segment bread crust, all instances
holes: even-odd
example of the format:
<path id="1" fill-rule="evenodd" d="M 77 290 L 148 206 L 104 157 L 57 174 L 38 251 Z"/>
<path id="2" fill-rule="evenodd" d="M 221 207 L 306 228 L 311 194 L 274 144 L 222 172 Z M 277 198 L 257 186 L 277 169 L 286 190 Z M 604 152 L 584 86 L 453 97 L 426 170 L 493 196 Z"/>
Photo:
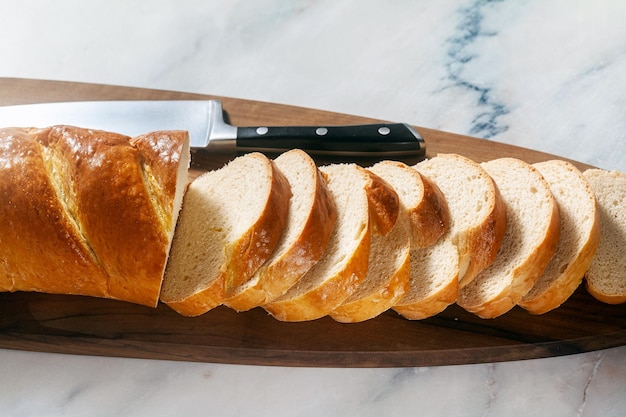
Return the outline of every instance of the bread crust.
<path id="1" fill-rule="evenodd" d="M 8 165 L 17 164 L 2 175 L 20 175 L 12 185 L 9 178 L 3 178 L 3 198 L 11 202 L 3 214 L 23 243 L 2 241 L 11 248 L 5 249 L 7 263 L 29 264 L 27 268 L 12 265 L 7 272 L 13 276 L 12 292 L 17 290 L 86 295 L 118 299 L 154 307 L 157 303 L 169 247 L 172 213 L 178 170 L 184 142 L 189 140 L 187 133 L 182 131 L 144 135 L 133 139 L 118 134 L 69 126 L 54 126 L 43 129 L 21 129 L 3 130 L 2 140 L 30 154 L 27 158 L 18 158 L 16 154 Z M 146 186 L 146 170 L 159 172 L 153 182 L 158 190 Z M 156 157 L 165 148 L 171 152 L 169 161 Z M 13 202 L 21 204 L 19 211 L 14 211 Z M 159 141 L 153 140 L 155 135 L 162 137 Z M 152 204 L 157 199 L 160 205 Z"/>
<path id="2" fill-rule="evenodd" d="M 405 318 L 411 320 L 422 320 L 433 316 L 443 311 L 457 300 L 458 290 L 458 279 L 454 280 L 450 280 L 442 289 L 415 303 L 403 305 L 394 305 L 392 309 Z"/>
<path id="3" fill-rule="evenodd" d="M 376 291 L 354 302 L 341 305 L 330 313 L 331 317 L 336 321 L 344 323 L 353 323 L 360 322 L 371 319 L 381 314 L 393 306 L 395 302 L 406 292 L 409 282 L 410 257 L 406 257 L 405 261 L 397 271 L 392 275 L 387 283 Z"/>
<path id="4" fill-rule="evenodd" d="M 589 283 L 589 280 L 585 280 L 585 286 L 588 292 L 597 300 L 607 304 L 615 304 L 613 305 L 621 304 L 626 302 L 626 295 L 606 294 L 598 290 Z"/>
<path id="5" fill-rule="evenodd" d="M 326 316 L 334 307 L 339 305 L 356 290 L 367 272 L 371 233 L 368 227 L 360 236 L 360 242 L 344 268 L 331 278 L 325 280 L 324 284 L 308 292 L 302 294 L 297 297 L 284 300 L 275 300 L 263 306 L 273 317 L 281 321 L 294 322 L 312 320 Z"/>
<path id="6" fill-rule="evenodd" d="M 423 248 L 431 246 L 437 242 L 449 229 L 450 221 L 449 209 L 444 195 L 434 182 L 418 172 L 415 171 L 421 179 L 424 189 L 424 196 L 420 205 L 413 210 L 409 211 L 410 218 L 414 226 L 413 240 L 413 247 Z"/>
<path id="7" fill-rule="evenodd" d="M 411 199 L 417 200 L 416 204 L 412 201 L 408 202 L 400 196 L 400 203 L 409 218 L 411 229 L 411 246 L 415 248 L 431 246 L 449 229 L 450 219 L 447 202 L 442 192 L 433 182 L 413 168 L 402 162 L 386 160 L 373 165 L 369 170 L 383 179 L 398 191 L 402 188 L 410 187 Z M 408 183 L 400 184 L 401 179 L 395 176 L 393 172 L 400 172 L 411 177 Z"/>
<path id="8" fill-rule="evenodd" d="M 367 197 L 370 209 L 370 216 L 372 223 L 372 231 L 384 236 L 390 232 L 397 221 L 400 204 L 398 195 L 386 181 L 374 173 L 360 166 L 355 167 L 368 177 L 368 182 L 365 187 Z"/>
<path id="9" fill-rule="evenodd" d="M 310 157 L 303 151 L 295 149 L 288 152 L 300 158 L 307 163 L 313 176 L 314 188 L 314 196 L 307 220 L 297 238 L 283 254 L 280 259 L 276 259 L 270 264 L 263 265 L 257 272 L 258 278 L 252 286 L 245 286 L 244 290 L 225 300 L 226 305 L 238 311 L 245 311 L 269 302 L 279 296 L 283 294 L 321 258 L 328 243 L 337 218 L 337 208 L 329 191 L 324 177 Z"/>

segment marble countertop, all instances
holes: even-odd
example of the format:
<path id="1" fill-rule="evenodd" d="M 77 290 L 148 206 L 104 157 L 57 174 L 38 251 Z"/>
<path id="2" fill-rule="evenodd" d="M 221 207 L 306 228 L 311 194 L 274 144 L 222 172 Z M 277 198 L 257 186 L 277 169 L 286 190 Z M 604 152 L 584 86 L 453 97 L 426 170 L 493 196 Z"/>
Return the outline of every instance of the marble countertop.
<path id="1" fill-rule="evenodd" d="M 511 1 L 290 1 L 126 1 L 30 0 L 3 4 L 0 19 L 0 76 L 80 81 L 195 92 L 303 106 L 408 123 L 536 149 L 605 168 L 626 171 L 626 5 L 620 0 L 583 1 L 543 0 Z M 0 416 L 48 416 L 315 415 L 570 416 L 621 416 L 626 414 L 626 346 L 600 351 L 548 359 L 475 365 L 388 369 L 324 369 L 226 365 L 64 355 L 0 350 Z"/>

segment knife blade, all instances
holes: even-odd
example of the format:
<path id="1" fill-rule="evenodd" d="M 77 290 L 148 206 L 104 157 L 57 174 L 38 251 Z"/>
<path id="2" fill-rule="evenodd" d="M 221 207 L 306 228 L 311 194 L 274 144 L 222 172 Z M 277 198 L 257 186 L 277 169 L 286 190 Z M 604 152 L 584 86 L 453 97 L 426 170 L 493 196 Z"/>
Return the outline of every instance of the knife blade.
<path id="1" fill-rule="evenodd" d="M 236 127 L 225 122 L 222 104 L 219 100 L 150 100 L 145 101 L 123 100 L 119 101 L 90 101 L 43 103 L 8 106 L 0 106 L 0 127 L 43 127 L 63 124 L 110 131 L 133 136 L 156 130 L 189 130 L 191 147 L 225 155 L 257 151 L 274 155 L 298 147 L 312 155 L 348 158 L 397 158 L 422 159 L 425 153 L 425 142 L 421 135 L 410 125 L 403 123 L 387 123 L 339 126 L 330 125 L 310 126 L 270 126 Z"/>

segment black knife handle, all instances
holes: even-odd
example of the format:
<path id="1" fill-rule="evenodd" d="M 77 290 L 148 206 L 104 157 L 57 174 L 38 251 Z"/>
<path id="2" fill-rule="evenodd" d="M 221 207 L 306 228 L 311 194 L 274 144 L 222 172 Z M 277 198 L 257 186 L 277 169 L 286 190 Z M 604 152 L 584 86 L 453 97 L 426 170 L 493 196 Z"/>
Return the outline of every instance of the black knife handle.
<path id="1" fill-rule="evenodd" d="M 422 158 L 425 153 L 425 144 L 423 139 L 417 131 L 408 125 L 401 123 L 393 124 L 377 124 L 342 126 L 333 126 L 241 127 L 237 127 L 237 152 L 248 152 L 279 153 L 295 148 L 301 149 L 312 155 L 363 158 Z"/>

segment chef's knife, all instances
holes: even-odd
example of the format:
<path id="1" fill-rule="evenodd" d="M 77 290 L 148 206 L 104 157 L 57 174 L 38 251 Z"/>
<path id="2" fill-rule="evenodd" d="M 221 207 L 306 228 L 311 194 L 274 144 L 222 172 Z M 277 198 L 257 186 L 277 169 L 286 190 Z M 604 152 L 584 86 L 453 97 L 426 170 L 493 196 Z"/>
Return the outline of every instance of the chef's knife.
<path id="1" fill-rule="evenodd" d="M 424 158 L 425 144 L 420 134 L 411 126 L 401 123 L 389 123 L 343 126 L 322 125 L 318 126 L 271 126 L 237 127 L 224 122 L 222 103 L 216 100 L 165 100 L 161 101 L 98 101 L 47 103 L 6 106 L 0 106 L 0 127 L 43 127 L 62 124 L 110 131 L 133 136 L 157 130 L 187 130 L 190 134 L 190 145 L 194 148 L 202 148 L 215 153 L 231 155 L 254 151 L 275 154 L 297 147 L 313 155 L 350 158 L 418 158 Z"/>

